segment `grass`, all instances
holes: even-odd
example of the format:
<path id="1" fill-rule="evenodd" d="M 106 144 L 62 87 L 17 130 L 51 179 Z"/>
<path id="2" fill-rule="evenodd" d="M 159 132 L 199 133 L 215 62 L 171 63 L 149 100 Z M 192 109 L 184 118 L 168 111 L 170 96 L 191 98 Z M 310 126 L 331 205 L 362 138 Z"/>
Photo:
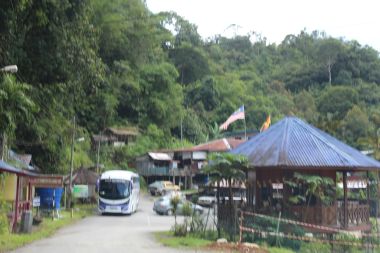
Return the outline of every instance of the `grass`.
<path id="1" fill-rule="evenodd" d="M 290 249 L 284 248 L 273 247 L 270 247 L 266 249 L 271 253 L 296 253 Z"/>
<path id="2" fill-rule="evenodd" d="M 207 246 L 213 243 L 213 241 L 197 238 L 188 236 L 184 237 L 174 237 L 173 232 L 157 232 L 156 231 L 155 236 L 157 240 L 158 241 L 165 246 L 175 248 L 190 248 L 188 249 L 202 248 Z"/>
<path id="3" fill-rule="evenodd" d="M 76 205 L 73 218 L 71 218 L 71 211 L 60 211 L 62 218 L 54 220 L 50 218 L 44 218 L 41 224 L 29 234 L 11 234 L 9 233 L 0 235 L 0 252 L 4 252 L 12 250 L 20 247 L 32 242 L 52 235 L 59 229 L 63 227 L 81 219 L 85 217 L 93 214 L 94 206 L 92 205 Z"/>
<path id="4" fill-rule="evenodd" d="M 156 240 L 165 246 L 173 248 L 182 249 L 193 249 L 207 248 L 205 247 L 210 246 L 216 241 L 207 240 L 189 236 L 183 237 L 176 237 L 174 236 L 172 231 L 168 232 L 156 232 L 155 234 Z M 271 253 L 295 253 L 295 252 L 291 250 L 286 248 L 270 247 L 261 247 L 266 250 L 267 250 Z M 234 251 L 229 251 L 227 247 L 225 252 L 236 252 Z"/>

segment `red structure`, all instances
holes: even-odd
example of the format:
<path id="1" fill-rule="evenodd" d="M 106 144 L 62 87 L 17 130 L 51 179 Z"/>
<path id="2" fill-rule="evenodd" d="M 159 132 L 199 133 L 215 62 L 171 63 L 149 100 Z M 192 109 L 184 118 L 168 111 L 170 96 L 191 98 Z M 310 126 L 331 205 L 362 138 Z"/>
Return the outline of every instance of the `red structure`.
<path id="1" fill-rule="evenodd" d="M 33 187 L 62 187 L 63 183 L 63 177 L 55 175 L 43 175 L 34 173 L 29 171 L 16 168 L 8 164 L 1 160 L 0 163 L 0 172 L 4 172 L 16 175 L 17 179 L 16 184 L 16 189 L 15 200 L 12 207 L 12 212 L 9 216 L 11 223 L 12 231 L 16 232 L 17 222 L 20 220 L 22 212 L 32 209 L 33 193 Z M 27 191 L 26 200 L 20 200 L 20 193 L 23 187 L 27 187 Z"/>

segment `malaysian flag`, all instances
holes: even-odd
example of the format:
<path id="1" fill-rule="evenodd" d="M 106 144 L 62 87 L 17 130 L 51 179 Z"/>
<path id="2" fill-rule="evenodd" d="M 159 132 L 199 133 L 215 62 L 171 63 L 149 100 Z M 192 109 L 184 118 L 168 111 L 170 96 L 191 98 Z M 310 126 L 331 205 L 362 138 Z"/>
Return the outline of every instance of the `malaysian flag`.
<path id="1" fill-rule="evenodd" d="M 237 120 L 241 119 L 245 119 L 244 105 L 243 105 L 236 111 L 221 125 L 220 125 L 219 129 L 222 130 L 226 130 L 231 123 Z"/>

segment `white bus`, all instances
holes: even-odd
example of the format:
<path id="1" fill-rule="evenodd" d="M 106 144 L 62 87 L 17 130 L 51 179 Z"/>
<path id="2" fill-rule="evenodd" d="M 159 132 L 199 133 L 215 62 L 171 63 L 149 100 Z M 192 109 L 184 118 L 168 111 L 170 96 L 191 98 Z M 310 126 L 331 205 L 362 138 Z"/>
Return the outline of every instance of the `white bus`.
<path id="1" fill-rule="evenodd" d="M 101 214 L 106 213 L 113 213 L 130 214 L 137 211 L 139 200 L 140 185 L 139 180 L 139 175 L 135 173 L 130 171 L 116 170 L 111 170 L 103 173 L 102 174 L 99 181 L 99 192 L 98 209 Z"/>

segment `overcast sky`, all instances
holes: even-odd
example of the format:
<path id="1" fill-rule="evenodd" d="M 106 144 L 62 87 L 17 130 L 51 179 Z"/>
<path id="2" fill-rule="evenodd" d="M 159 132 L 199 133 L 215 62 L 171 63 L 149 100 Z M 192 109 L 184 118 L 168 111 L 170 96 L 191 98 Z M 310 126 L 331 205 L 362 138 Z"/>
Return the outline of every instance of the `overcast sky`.
<path id="1" fill-rule="evenodd" d="M 368 45 L 380 52 L 380 0 L 374 0 L 280 0 L 165 0 L 146 0 L 148 8 L 154 13 L 162 11 L 174 11 L 190 22 L 198 26 L 198 33 L 204 38 L 219 34 L 229 36 L 235 33 L 244 34 L 253 31 L 267 38 L 268 42 L 279 44 L 287 34 L 298 35 L 303 28 L 308 32 L 315 30 L 323 31 L 330 36 L 347 40 L 356 40 L 362 45 Z"/>

